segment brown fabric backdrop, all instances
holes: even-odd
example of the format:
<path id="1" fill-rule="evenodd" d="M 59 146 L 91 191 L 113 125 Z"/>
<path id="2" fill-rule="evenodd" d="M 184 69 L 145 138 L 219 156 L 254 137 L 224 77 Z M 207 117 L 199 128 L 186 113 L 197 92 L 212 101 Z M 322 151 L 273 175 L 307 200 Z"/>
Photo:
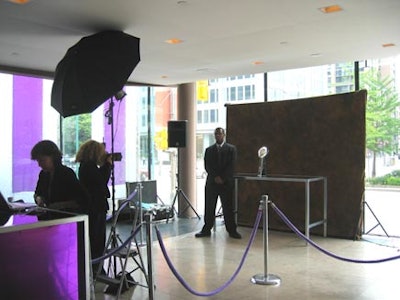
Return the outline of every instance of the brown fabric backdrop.
<path id="1" fill-rule="evenodd" d="M 366 90 L 357 92 L 302 99 L 227 106 L 227 141 L 237 146 L 238 154 L 236 173 L 257 173 L 259 161 L 257 151 L 262 146 L 267 146 L 269 150 L 266 160 L 267 174 L 326 176 L 328 185 L 328 236 L 352 239 L 356 236 L 360 214 L 360 206 L 364 190 L 365 150 L 365 120 Z M 239 180 L 238 199 L 238 225 L 253 226 L 262 194 L 266 194 L 300 230 L 304 230 L 305 191 L 303 183 L 292 183 L 249 181 Z M 311 223 L 322 219 L 323 213 L 322 199 L 323 195 L 323 182 L 311 183 L 311 204 L 310 219 Z M 290 230 L 276 214 L 269 207 L 269 228 L 279 230 Z M 323 226 L 318 226 L 309 231 L 313 234 L 322 234 Z"/>

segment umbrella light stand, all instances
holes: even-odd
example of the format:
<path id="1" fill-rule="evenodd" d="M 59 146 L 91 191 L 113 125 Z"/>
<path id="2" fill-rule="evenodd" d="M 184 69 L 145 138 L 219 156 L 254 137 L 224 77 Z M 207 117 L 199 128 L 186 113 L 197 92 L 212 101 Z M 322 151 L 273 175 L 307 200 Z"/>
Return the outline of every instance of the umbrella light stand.
<path id="1" fill-rule="evenodd" d="M 105 118 L 106 116 L 108 120 L 107 122 L 109 126 L 110 124 L 111 140 L 111 160 L 112 164 L 111 171 L 111 176 L 110 174 L 112 189 L 111 195 L 112 203 L 112 214 L 114 218 L 114 216 L 116 212 L 115 197 L 115 161 L 117 160 L 121 160 L 122 157 L 120 153 L 115 153 L 114 150 L 114 137 L 115 139 L 114 132 L 114 100 L 121 101 L 126 95 L 125 91 L 123 90 L 119 90 L 115 95 L 110 98 L 109 103 L 109 107 L 105 114 Z M 120 159 L 116 159 L 116 154 L 120 155 Z"/>
<path id="2" fill-rule="evenodd" d="M 111 140 L 111 176 L 110 174 L 111 181 L 111 185 L 112 189 L 111 193 L 112 205 L 112 215 L 113 219 L 114 219 L 116 211 L 115 200 L 115 173 L 114 166 L 115 168 L 114 146 L 114 110 L 113 112 L 114 104 L 114 96 L 110 98 L 109 103 L 109 107 L 105 114 L 105 118 L 106 116 L 108 120 L 107 122 L 109 126 L 110 124 Z M 114 256 L 113 267 L 113 271 L 115 276 L 117 276 L 117 272 L 116 259 Z M 118 246 L 118 242 L 116 238 L 111 241 L 111 247 L 115 248 L 116 247 Z"/>
<path id="3" fill-rule="evenodd" d="M 113 153 L 114 153 L 114 115 L 113 111 L 114 103 L 114 97 L 111 97 L 109 103 L 109 107 L 104 116 L 108 118 L 108 123 L 111 127 L 110 131 L 111 133 L 111 159 L 112 163 L 111 172 L 111 177 L 110 175 L 111 180 L 112 192 L 111 191 L 112 207 L 112 216 L 114 217 L 116 211 L 115 202 L 115 173 L 114 169 L 115 165 L 114 163 L 115 161 Z"/>

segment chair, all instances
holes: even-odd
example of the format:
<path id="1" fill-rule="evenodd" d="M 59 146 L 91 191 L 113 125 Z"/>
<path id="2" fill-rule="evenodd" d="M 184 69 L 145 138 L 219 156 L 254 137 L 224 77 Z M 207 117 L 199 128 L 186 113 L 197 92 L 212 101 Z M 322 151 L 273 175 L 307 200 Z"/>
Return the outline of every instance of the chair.
<path id="1" fill-rule="evenodd" d="M 155 180 L 146 180 L 148 181 L 136 182 L 127 182 L 125 183 L 126 187 L 126 195 L 130 195 L 136 188 L 137 190 L 140 183 L 142 191 L 142 202 L 145 203 L 157 203 L 158 198 L 157 195 L 157 181 Z M 140 194 L 139 193 L 139 189 L 138 192 L 135 196 L 136 199 L 139 199 Z"/>
<path id="2" fill-rule="evenodd" d="M 174 213 L 172 206 L 165 205 L 161 198 L 157 194 L 157 180 L 146 180 L 148 181 L 136 182 L 126 182 L 126 194 L 129 195 L 135 188 L 138 192 L 135 196 L 135 201 L 134 201 L 137 205 L 134 207 L 130 206 L 130 212 L 132 215 L 132 211 L 138 209 L 139 211 L 139 216 L 138 220 L 141 224 L 143 221 L 143 215 L 148 212 L 152 212 L 154 216 L 153 221 L 164 220 L 168 223 L 168 220 L 173 217 Z M 158 200 L 161 203 L 158 206 Z"/>
<path id="3" fill-rule="evenodd" d="M 148 276 L 143 261 L 140 248 L 137 242 L 136 236 L 130 236 L 127 240 L 123 241 L 117 232 L 117 225 L 120 214 L 128 205 L 132 205 L 135 190 L 127 199 L 121 203 L 118 209 L 114 214 L 110 231 L 106 244 L 103 257 L 105 257 L 103 261 L 108 257 L 108 265 L 106 269 L 106 274 L 101 273 L 102 268 L 99 268 L 95 278 L 95 282 L 98 281 L 109 285 L 105 292 L 116 294 L 118 300 L 121 293 L 129 289 L 133 285 L 138 285 L 148 288 Z M 141 271 L 145 277 L 146 285 L 140 283 L 135 280 L 132 275 L 136 271 Z M 136 208 L 131 233 L 134 233 L 137 228 L 138 211 Z M 128 261 L 130 258 L 133 262 L 134 267 L 128 271 Z M 127 244 L 124 247 L 123 244 Z"/>

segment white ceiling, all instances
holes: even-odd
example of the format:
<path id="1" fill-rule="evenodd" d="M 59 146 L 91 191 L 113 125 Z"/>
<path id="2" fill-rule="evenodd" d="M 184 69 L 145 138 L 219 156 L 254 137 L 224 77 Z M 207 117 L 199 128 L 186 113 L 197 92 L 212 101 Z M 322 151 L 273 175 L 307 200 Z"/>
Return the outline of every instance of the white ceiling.
<path id="1" fill-rule="evenodd" d="M 130 76 L 129 82 L 163 85 L 172 85 L 199 80 L 296 68 L 333 63 L 386 57 L 400 54 L 400 0 L 206 0 L 32 0 L 24 5 L 18 5 L 6 0 L 0 0 L 0 70 L 51 75 L 69 47 L 77 43 L 82 37 L 107 29 L 116 29 L 140 38 L 141 61 Z M 338 3 L 344 11 L 327 15 L 322 13 L 318 8 Z M 171 38 L 180 38 L 184 42 L 175 46 L 164 42 Z M 395 47 L 381 47 L 388 43 L 394 43 Z M 262 65 L 253 65 L 253 61 L 264 61 Z"/>

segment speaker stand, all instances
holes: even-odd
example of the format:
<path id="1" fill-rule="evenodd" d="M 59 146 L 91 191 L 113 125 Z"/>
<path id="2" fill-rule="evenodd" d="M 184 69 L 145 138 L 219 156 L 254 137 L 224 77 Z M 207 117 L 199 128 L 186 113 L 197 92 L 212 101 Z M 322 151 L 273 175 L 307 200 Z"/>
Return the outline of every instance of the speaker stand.
<path id="1" fill-rule="evenodd" d="M 178 217 L 182 215 L 188 208 L 191 208 L 192 210 L 196 215 L 198 219 L 201 219 L 200 215 L 197 212 L 193 206 L 190 202 L 187 196 L 179 186 L 179 174 L 176 174 L 177 180 L 177 186 L 175 187 L 176 191 L 172 204 L 172 208 L 175 212 Z M 175 208 L 175 204 L 177 199 L 179 199 L 179 197 L 182 197 L 185 201 L 187 205 L 186 206 L 181 212 L 179 215 L 178 211 Z M 167 223 L 169 219 L 170 218 L 167 218 Z"/>

